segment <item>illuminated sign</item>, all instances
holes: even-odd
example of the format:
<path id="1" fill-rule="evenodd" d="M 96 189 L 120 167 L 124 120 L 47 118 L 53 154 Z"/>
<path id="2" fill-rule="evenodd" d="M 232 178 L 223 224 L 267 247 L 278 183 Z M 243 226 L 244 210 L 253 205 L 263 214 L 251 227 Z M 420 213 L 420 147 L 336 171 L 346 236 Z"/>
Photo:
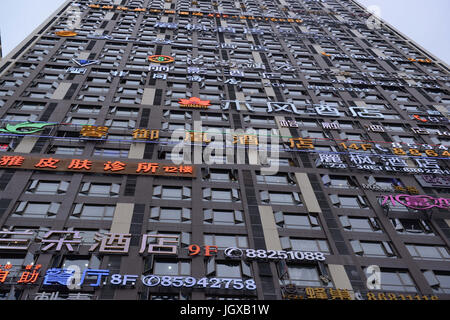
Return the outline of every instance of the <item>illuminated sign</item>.
<path id="1" fill-rule="evenodd" d="M 17 277 L 8 276 L 13 273 L 11 271 L 13 266 L 10 264 L 6 264 L 4 265 L 0 265 L 0 284 L 8 283 L 9 284 L 35 284 L 37 280 L 41 270 L 41 264 L 35 265 L 27 265 L 24 267 L 25 271 L 21 271 L 20 275 L 16 282 L 12 281 L 12 278 L 17 278 Z"/>
<path id="2" fill-rule="evenodd" d="M 442 177 L 430 175 L 416 175 L 415 177 L 422 187 L 444 188 L 450 188 L 450 177 Z"/>
<path id="3" fill-rule="evenodd" d="M 267 17 L 247 15 L 233 15 L 218 13 L 214 13 L 194 11 L 178 11 L 166 9 L 157 9 L 135 8 L 129 8 L 121 5 L 117 6 L 113 6 L 107 5 L 100 6 L 99 4 L 91 4 L 87 6 L 92 9 L 115 10 L 135 12 L 147 12 L 153 14 L 160 14 L 160 13 L 177 15 L 184 16 L 194 16 L 212 18 L 235 19 L 245 20 L 264 21 L 281 22 L 294 23 L 302 23 L 304 20 L 297 18 L 283 18 Z"/>
<path id="4" fill-rule="evenodd" d="M 385 187 L 374 184 L 371 185 L 363 184 L 362 187 L 365 190 L 373 191 L 378 192 L 400 192 L 404 193 L 407 192 L 410 194 L 418 194 L 419 190 L 415 187 L 411 186 L 401 187 L 403 186 L 396 186 L 392 185 L 388 187 Z"/>
<path id="5" fill-rule="evenodd" d="M 424 123 L 428 122 L 435 123 L 444 123 L 442 124 L 450 123 L 450 119 L 447 118 L 442 116 L 423 116 L 415 114 L 416 115 L 412 115 L 412 118 Z"/>
<path id="6" fill-rule="evenodd" d="M 101 62 L 98 60 L 93 60 L 77 59 L 72 59 L 72 61 L 76 63 L 78 66 L 82 67 L 95 64 L 99 64 Z"/>
<path id="7" fill-rule="evenodd" d="M 280 120 L 279 123 L 281 127 L 285 127 L 298 128 L 299 126 L 298 122 L 291 120 Z"/>
<path id="8" fill-rule="evenodd" d="M 193 288 L 224 289 L 247 290 L 251 291 L 256 290 L 256 285 L 253 279 L 246 280 L 240 279 L 218 278 L 205 278 L 197 279 L 193 277 L 164 276 L 151 275 L 147 275 L 142 278 L 142 282 L 145 286 L 150 287 L 160 286 L 165 287 L 173 287 L 178 288 L 182 287 Z"/>
<path id="9" fill-rule="evenodd" d="M 85 74 L 87 70 L 88 69 L 83 68 L 79 68 L 71 67 L 66 70 L 66 72 L 67 72 L 71 74 Z"/>
<path id="10" fill-rule="evenodd" d="M 443 146 L 440 146 L 433 150 L 432 146 L 426 145 L 415 145 L 414 148 L 410 148 L 406 151 L 402 149 L 402 145 L 397 143 L 393 143 L 391 149 L 383 148 L 380 144 L 364 143 L 350 143 L 352 144 L 342 142 L 337 144 L 344 150 L 364 150 L 362 151 L 375 150 L 380 151 L 384 153 L 391 153 L 397 155 L 405 156 L 407 155 L 421 157 L 421 156 L 432 157 L 450 157 L 450 153 L 447 147 Z M 419 147 L 426 148 L 423 152 Z"/>
<path id="11" fill-rule="evenodd" d="M 210 104 L 210 100 L 206 100 L 204 101 L 199 98 L 195 97 L 192 97 L 188 99 L 180 99 L 180 101 L 178 102 L 180 105 L 180 107 L 187 108 L 208 108 L 208 106 L 212 105 Z"/>
<path id="12" fill-rule="evenodd" d="M 339 123 L 337 122 L 330 123 L 326 122 L 322 122 L 321 125 L 322 123 L 322 128 L 328 130 L 340 130 L 341 128 Z"/>
<path id="13" fill-rule="evenodd" d="M 161 55 L 153 55 L 148 57 L 148 60 L 151 62 L 163 64 L 174 62 L 174 58 L 169 56 Z"/>
<path id="14" fill-rule="evenodd" d="M 224 254 L 226 258 L 236 259 L 257 260 L 270 260 L 268 261 L 288 260 L 294 262 L 303 261 L 325 261 L 326 258 L 322 252 L 313 252 L 291 251 L 287 251 L 265 250 L 261 249 L 257 250 L 253 249 L 243 249 L 232 247 L 224 249 Z"/>
<path id="15" fill-rule="evenodd" d="M 369 292 L 366 295 L 367 300 L 438 300 L 440 299 L 436 296 L 416 295 L 414 296 L 410 294 L 405 295 L 405 294 L 388 293 L 380 292 L 375 293 Z"/>
<path id="16" fill-rule="evenodd" d="M 78 34 L 78 33 L 71 31 L 58 31 L 54 33 L 56 34 L 55 35 L 62 37 L 68 37 L 77 36 Z"/>
<path id="17" fill-rule="evenodd" d="M 101 138 L 106 136 L 108 132 L 109 128 L 104 126 L 96 126 L 86 125 L 84 126 L 83 126 L 80 132 L 80 135 L 84 137 Z"/>
<path id="18" fill-rule="evenodd" d="M 195 167 L 191 166 L 148 162 L 124 161 L 107 161 L 83 159 L 67 159 L 48 157 L 26 157 L 14 155 L 7 155 L 0 157 L 0 168 L 9 168 L 31 170 L 61 171 L 84 172 L 111 174 L 125 174 L 142 175 L 169 176 L 186 177 L 191 178 L 195 177 Z"/>
<path id="19" fill-rule="evenodd" d="M 95 295 L 93 294 L 79 293 L 70 293 L 50 292 L 48 293 L 44 291 L 45 292 L 39 292 L 35 294 L 30 295 L 30 296 L 35 298 L 32 300 L 91 300 L 95 299 Z"/>
<path id="20" fill-rule="evenodd" d="M 350 168 L 369 171 L 381 171 L 402 173 L 417 174 L 450 175 L 450 170 L 441 168 L 438 163 L 438 159 L 422 159 L 416 158 L 412 159 L 418 167 L 409 167 L 405 160 L 397 156 L 376 156 L 360 154 L 348 154 L 351 164 Z M 318 168 L 320 167 L 345 169 L 349 168 L 338 153 L 328 153 L 320 152 L 318 158 L 315 163 Z M 377 166 L 377 162 L 383 164 Z"/>
<path id="21" fill-rule="evenodd" d="M 41 123 L 23 122 L 25 123 L 14 124 L 16 125 L 10 124 L 6 124 L 6 125 L 4 129 L 0 129 L 0 133 L 22 134 L 30 134 L 38 132 L 43 130 L 47 127 L 50 126 L 54 126 L 58 124 L 46 123 Z"/>
<path id="22" fill-rule="evenodd" d="M 281 286 L 282 298 L 288 300 L 353 300 L 350 290 L 346 289 L 323 288 L 319 287 L 306 287 L 304 288 L 293 285 Z M 375 293 L 371 292 L 367 292 L 364 296 L 359 292 L 354 292 L 355 299 L 358 300 L 439 300 L 439 298 L 434 295 L 430 296 L 393 293 L 379 292 Z"/>
<path id="23" fill-rule="evenodd" d="M 289 139 L 290 143 L 290 148 L 294 149 L 294 148 L 299 150 L 306 149 L 315 149 L 314 145 L 313 144 L 312 139 L 295 138 L 291 138 Z"/>
<path id="24" fill-rule="evenodd" d="M 88 40 L 89 39 L 104 40 L 111 40 L 115 39 L 111 36 L 107 35 L 98 35 L 94 34 L 92 35 L 87 35 Z"/>
<path id="25" fill-rule="evenodd" d="M 397 203 L 411 209 L 418 210 L 425 210 L 430 209 L 435 207 L 443 209 L 450 209 L 450 198 L 434 198 L 430 196 L 422 195 L 413 195 L 402 194 L 398 195 L 389 195 L 383 196 L 383 201 L 381 205 L 384 206 L 389 200 L 394 207 Z"/>
<path id="26" fill-rule="evenodd" d="M 300 288 L 294 285 L 287 285 L 281 287 L 282 295 L 282 299 L 291 300 L 317 299 L 326 300 L 353 300 L 350 291 L 347 289 L 338 289 L 328 288 L 312 287 Z"/>
<path id="27" fill-rule="evenodd" d="M 170 276 L 150 275 L 142 276 L 126 274 L 125 275 L 117 274 L 110 274 L 110 270 L 106 269 L 85 269 L 81 275 L 80 279 L 76 286 L 80 286 L 84 284 L 90 287 L 99 287 L 106 284 L 117 286 L 135 286 L 139 278 L 145 287 L 154 287 L 195 288 L 249 290 L 250 291 L 256 290 L 256 285 L 253 279 L 244 280 L 242 279 L 216 278 L 202 278 L 198 279 L 190 276 Z M 42 286 L 69 286 L 70 282 L 76 277 L 76 271 L 70 269 L 52 268 L 46 271 Z"/>

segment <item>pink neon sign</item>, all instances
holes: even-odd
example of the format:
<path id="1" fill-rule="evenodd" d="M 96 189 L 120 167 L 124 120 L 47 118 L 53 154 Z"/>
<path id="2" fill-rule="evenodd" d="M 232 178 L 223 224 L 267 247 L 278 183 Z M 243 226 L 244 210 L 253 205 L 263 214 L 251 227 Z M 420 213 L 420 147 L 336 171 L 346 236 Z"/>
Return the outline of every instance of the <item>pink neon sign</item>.
<path id="1" fill-rule="evenodd" d="M 393 206 L 394 206 L 398 203 L 406 207 L 417 210 L 424 210 L 429 209 L 435 207 L 443 209 L 450 209 L 450 199 L 442 198 L 434 198 L 430 196 L 422 195 L 415 195 L 401 194 L 399 195 L 389 195 L 383 196 L 383 201 L 382 205 L 385 205 L 389 199 Z"/>

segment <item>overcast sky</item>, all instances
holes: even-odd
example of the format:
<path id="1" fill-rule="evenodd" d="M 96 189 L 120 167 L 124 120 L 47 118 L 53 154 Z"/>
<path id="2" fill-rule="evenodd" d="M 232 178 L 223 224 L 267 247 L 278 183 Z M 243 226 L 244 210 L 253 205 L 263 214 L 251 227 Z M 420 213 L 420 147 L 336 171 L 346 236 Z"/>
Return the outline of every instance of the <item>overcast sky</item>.
<path id="1" fill-rule="evenodd" d="M 450 0 L 357 0 L 362 4 L 366 6 L 377 5 L 381 10 L 381 17 L 400 31 L 415 41 L 430 52 L 446 62 L 450 65 L 450 19 L 448 15 L 450 11 Z M 0 26 L 3 50 L 3 56 L 5 56 L 58 8 L 65 0 L 1 0 L 0 9 Z"/>

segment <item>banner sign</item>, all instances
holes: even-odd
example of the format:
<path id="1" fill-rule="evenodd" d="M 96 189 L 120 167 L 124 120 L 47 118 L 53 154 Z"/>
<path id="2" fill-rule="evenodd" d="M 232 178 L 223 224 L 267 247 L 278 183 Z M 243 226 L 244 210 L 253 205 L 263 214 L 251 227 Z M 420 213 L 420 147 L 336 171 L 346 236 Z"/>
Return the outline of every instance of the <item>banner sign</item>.
<path id="1" fill-rule="evenodd" d="M 441 177 L 430 175 L 415 175 L 416 180 L 419 182 L 422 187 L 443 188 L 450 188 L 450 177 Z"/>
<path id="2" fill-rule="evenodd" d="M 85 172 L 115 174 L 152 175 L 153 176 L 172 176 L 193 178 L 196 176 L 195 167 L 188 165 L 179 165 L 159 163 L 129 161 L 131 160 L 121 161 L 116 160 L 114 161 L 92 160 L 86 159 L 68 159 L 53 157 L 33 157 L 13 155 L 0 156 L 0 168 L 9 168 L 31 170 L 60 171 L 77 172 Z"/>
<path id="3" fill-rule="evenodd" d="M 402 205 L 408 208 L 416 210 L 425 210 L 430 209 L 436 207 L 442 209 L 450 209 L 450 198 L 435 198 L 430 196 L 424 195 L 415 195 L 402 194 L 398 195 L 387 195 L 383 196 L 383 201 L 381 205 L 383 206 L 389 201 L 394 207 L 398 204 Z"/>

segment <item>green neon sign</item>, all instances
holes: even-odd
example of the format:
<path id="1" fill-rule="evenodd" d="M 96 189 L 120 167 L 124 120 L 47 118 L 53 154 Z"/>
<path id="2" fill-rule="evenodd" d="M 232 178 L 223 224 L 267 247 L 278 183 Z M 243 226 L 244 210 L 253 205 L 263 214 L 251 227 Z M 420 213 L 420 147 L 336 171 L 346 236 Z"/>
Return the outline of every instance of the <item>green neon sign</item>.
<path id="1" fill-rule="evenodd" d="M 5 128 L 4 129 L 0 129 L 0 133 L 22 134 L 30 134 L 38 132 L 43 130 L 48 126 L 53 126 L 57 124 L 45 123 L 41 123 L 23 122 L 25 123 L 13 124 L 6 124 Z"/>

